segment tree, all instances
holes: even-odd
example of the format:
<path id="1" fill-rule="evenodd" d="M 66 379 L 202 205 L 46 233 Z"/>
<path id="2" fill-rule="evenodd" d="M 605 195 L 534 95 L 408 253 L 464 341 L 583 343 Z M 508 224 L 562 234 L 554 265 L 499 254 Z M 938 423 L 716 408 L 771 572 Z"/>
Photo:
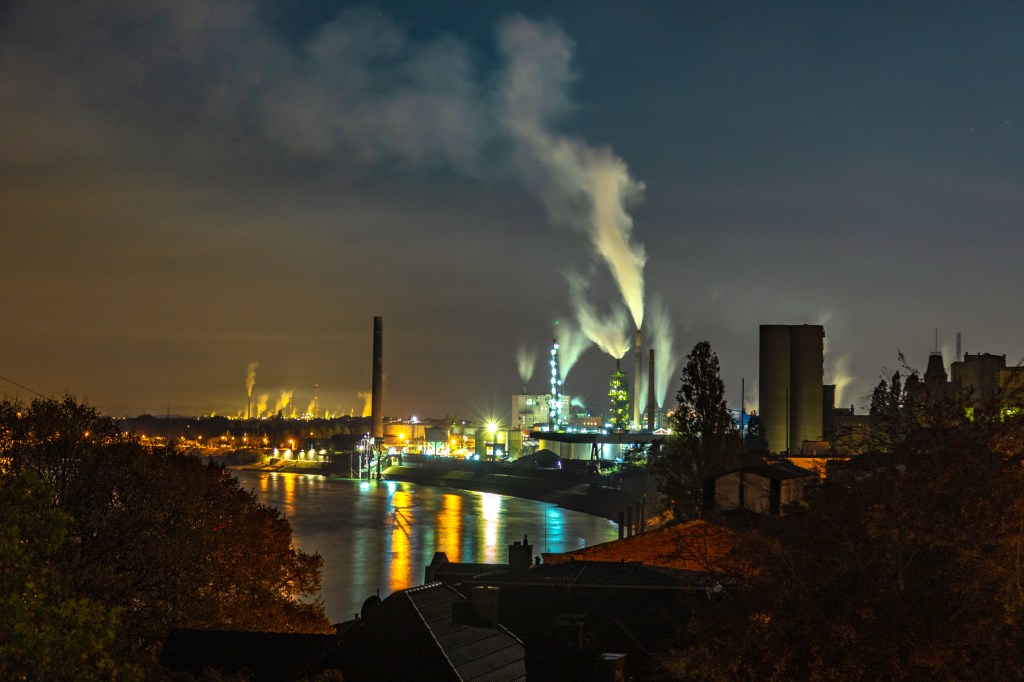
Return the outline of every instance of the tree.
<path id="1" fill-rule="evenodd" d="M 764 518 L 751 528 L 736 528 L 721 601 L 693 620 L 688 656 L 692 677 L 705 680 L 866 679 L 908 680 L 1019 679 L 1024 675 L 1024 501 L 1024 459 L 1019 448 L 1024 424 L 1017 419 L 994 423 L 912 427 L 884 456 L 866 455 L 845 474 L 837 471 L 782 518 Z M 1014 453 L 999 453 L 993 443 L 1018 443 Z"/>
<path id="2" fill-rule="evenodd" d="M 145 651 L 162 640 L 170 628 L 210 628 L 324 633 L 331 630 L 321 603 L 314 598 L 319 588 L 321 557 L 301 552 L 292 545 L 290 524 L 277 510 L 260 504 L 253 492 L 243 489 L 227 469 L 171 450 L 151 450 L 90 407 L 68 397 L 61 401 L 43 399 L 26 406 L 9 401 L 0 402 L 0 458 L 6 458 L 10 468 L 0 476 L 11 481 L 34 476 L 44 483 L 48 504 L 66 518 L 66 541 L 42 563 L 64 577 L 67 597 L 98 604 L 119 615 L 117 641 L 128 650 Z M 4 524 L 19 523 L 5 515 Z"/>
<path id="3" fill-rule="evenodd" d="M 17 476 L 0 474 L 0 506 L 4 511 L 4 520 L 0 530 L 0 637 L 0 678 L 8 680 L 41 679 L 110 680 L 141 678 L 141 670 L 116 657 L 114 644 L 118 623 L 118 611 L 94 600 L 77 598 L 70 594 L 65 576 L 56 569 L 54 560 L 64 548 L 69 517 L 52 506 L 52 492 L 46 484 L 31 475 Z"/>
<path id="4" fill-rule="evenodd" d="M 667 444 L 653 461 L 652 469 L 659 478 L 659 489 L 665 506 L 672 511 L 674 518 L 687 518 L 701 515 L 704 506 L 704 490 L 707 477 L 726 470 L 730 464 L 738 463 L 739 439 L 726 405 L 718 358 L 707 341 L 701 341 L 694 346 L 681 373 L 681 386 L 677 394 L 677 407 L 669 418 L 672 434 Z"/>

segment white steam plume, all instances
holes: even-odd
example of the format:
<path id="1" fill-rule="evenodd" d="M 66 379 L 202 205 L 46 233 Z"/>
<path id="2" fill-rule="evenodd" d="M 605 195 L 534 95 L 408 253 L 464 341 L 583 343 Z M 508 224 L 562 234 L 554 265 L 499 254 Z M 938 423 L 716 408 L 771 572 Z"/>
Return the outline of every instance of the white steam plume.
<path id="1" fill-rule="evenodd" d="M 316 400 L 315 398 L 310 401 L 307 407 L 306 414 L 307 414 L 313 417 L 318 417 L 315 413 L 316 407 Z"/>
<path id="2" fill-rule="evenodd" d="M 534 373 L 537 361 L 537 348 L 529 347 L 521 343 L 516 352 L 516 359 L 519 375 L 524 388 L 528 384 Z"/>
<path id="3" fill-rule="evenodd" d="M 620 305 L 613 305 L 611 311 L 606 315 L 599 314 L 586 298 L 587 280 L 578 274 L 568 273 L 566 277 L 569 285 L 571 304 L 576 313 L 576 318 L 582 332 L 596 345 L 602 350 L 617 359 L 621 359 L 630 348 L 627 311 Z"/>
<path id="4" fill-rule="evenodd" d="M 257 402 L 256 409 L 256 417 L 262 417 L 266 411 L 269 398 L 269 394 L 264 394 L 259 395 Z"/>
<path id="5" fill-rule="evenodd" d="M 849 370 L 849 355 L 845 355 L 832 356 L 826 364 L 827 370 L 825 384 L 835 384 L 835 405 L 840 406 L 844 405 L 844 390 L 854 379 Z"/>
<path id="6" fill-rule="evenodd" d="M 649 342 L 655 350 L 655 396 L 658 408 L 662 408 L 668 396 L 669 388 L 675 377 L 680 359 L 675 343 L 675 335 L 673 325 L 664 301 L 658 296 L 653 296 L 648 307 L 649 331 Z"/>
<path id="7" fill-rule="evenodd" d="M 290 390 L 282 390 L 274 409 L 274 413 L 283 412 L 289 405 L 294 393 L 294 389 Z"/>
<path id="8" fill-rule="evenodd" d="M 824 365 L 824 384 L 835 384 L 835 405 L 842 406 L 844 398 L 843 393 L 845 388 L 855 380 L 849 369 L 849 354 L 836 352 L 831 341 L 830 328 L 833 336 L 837 334 L 842 325 L 840 320 L 833 321 L 836 317 L 832 312 L 824 311 L 818 315 L 816 323 L 825 328 L 825 335 L 823 343 Z"/>
<path id="9" fill-rule="evenodd" d="M 258 367 L 259 362 L 250 362 L 247 366 L 246 388 L 248 397 L 252 398 L 252 391 L 255 383 L 256 375 L 256 370 Z"/>
<path id="10" fill-rule="evenodd" d="M 559 360 L 560 378 L 564 384 L 569 373 L 585 350 L 591 345 L 590 339 L 570 320 L 560 320 L 555 327 L 555 336 L 559 344 Z"/>
<path id="11" fill-rule="evenodd" d="M 575 45 L 553 22 L 537 23 L 518 17 L 504 21 L 499 28 L 499 49 L 506 62 L 499 97 L 501 123 L 519 145 L 519 159 L 524 175 L 538 193 L 552 221 L 581 230 L 587 234 L 595 251 L 609 268 L 637 328 L 642 326 L 644 315 L 644 289 L 643 270 L 647 257 L 644 247 L 632 241 L 633 221 L 626 207 L 642 199 L 644 184 L 631 177 L 625 163 L 608 148 L 594 148 L 582 141 L 552 132 L 549 127 L 571 109 L 566 90 L 575 77 L 569 65 Z"/>
<path id="12" fill-rule="evenodd" d="M 372 391 L 357 391 L 357 396 L 363 403 L 361 414 L 361 417 L 368 417 L 372 416 Z"/>

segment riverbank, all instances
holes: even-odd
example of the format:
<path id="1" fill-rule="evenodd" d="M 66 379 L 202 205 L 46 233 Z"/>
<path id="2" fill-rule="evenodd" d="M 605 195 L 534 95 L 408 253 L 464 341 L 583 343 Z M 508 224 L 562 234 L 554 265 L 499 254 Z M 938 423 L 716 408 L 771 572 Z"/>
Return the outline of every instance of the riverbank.
<path id="1" fill-rule="evenodd" d="M 466 462 L 447 460 L 430 464 L 388 466 L 381 471 L 385 479 L 437 487 L 498 494 L 549 503 L 565 509 L 584 513 L 619 522 L 621 513 L 628 516 L 647 497 L 649 504 L 655 495 L 653 480 L 645 471 L 635 472 L 628 476 L 619 475 L 611 476 L 579 471 L 525 467 L 499 463 Z M 333 463 L 276 459 L 253 461 L 249 458 L 237 459 L 225 456 L 214 458 L 232 469 L 313 475 L 335 478 L 349 478 L 347 469 Z"/>

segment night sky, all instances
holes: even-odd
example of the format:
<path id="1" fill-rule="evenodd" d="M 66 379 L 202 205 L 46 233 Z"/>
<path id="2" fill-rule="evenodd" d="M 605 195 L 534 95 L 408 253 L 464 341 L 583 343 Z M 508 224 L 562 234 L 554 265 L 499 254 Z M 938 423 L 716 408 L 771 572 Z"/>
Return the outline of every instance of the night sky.
<path id="1" fill-rule="evenodd" d="M 567 334 L 587 322 L 612 350 L 642 312 L 645 334 L 660 325 L 678 359 L 703 338 L 718 352 L 730 402 L 738 406 L 745 377 L 748 409 L 756 404 L 758 324 L 825 324 L 827 337 L 826 378 L 845 384 L 839 401 L 859 407 L 884 368 L 897 369 L 899 352 L 922 370 L 938 336 L 948 362 L 959 330 L 965 351 L 1005 354 L 1010 365 L 1021 361 L 1024 180 L 1024 3 L 452 2 L 63 2 L 0 2 L 0 271 L 5 292 L 0 374 L 47 395 L 75 394 L 110 414 L 237 414 L 245 409 L 247 364 L 257 362 L 253 402 L 263 393 L 272 409 L 286 390 L 301 413 L 318 383 L 322 409 L 360 414 L 369 387 L 373 315 L 384 316 L 387 415 L 508 417 L 510 395 L 522 389 L 515 356 L 521 347 L 538 353 L 529 391 L 544 392 L 554 320 Z M 593 345 L 567 375 L 566 388 L 601 413 L 614 359 Z M 27 399 L 33 395 L 2 381 L 0 391 Z M 677 364 L 663 395 L 677 389 Z"/>

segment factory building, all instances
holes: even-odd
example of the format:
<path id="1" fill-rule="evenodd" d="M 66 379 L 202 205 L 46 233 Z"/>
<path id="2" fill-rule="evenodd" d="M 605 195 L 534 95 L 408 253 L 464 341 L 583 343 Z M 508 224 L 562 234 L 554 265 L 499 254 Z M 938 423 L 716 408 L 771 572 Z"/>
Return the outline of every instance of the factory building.
<path id="1" fill-rule="evenodd" d="M 805 449 L 804 443 L 822 443 L 824 435 L 824 410 L 826 403 L 824 385 L 824 328 L 819 325 L 760 325 L 759 378 L 759 410 L 770 453 L 799 453 Z"/>
<path id="2" fill-rule="evenodd" d="M 1006 366 L 1006 355 L 996 355 L 988 353 L 974 354 L 964 353 L 963 360 L 951 363 L 951 383 L 964 399 L 973 412 L 1019 407 L 1024 400 L 1024 366 Z"/>
<path id="3" fill-rule="evenodd" d="M 522 394 L 512 395 L 511 424 L 513 428 L 529 431 L 536 429 L 548 429 L 551 421 L 550 408 L 551 394 Z M 571 396 L 563 394 L 560 397 L 562 415 L 571 415 Z"/>

